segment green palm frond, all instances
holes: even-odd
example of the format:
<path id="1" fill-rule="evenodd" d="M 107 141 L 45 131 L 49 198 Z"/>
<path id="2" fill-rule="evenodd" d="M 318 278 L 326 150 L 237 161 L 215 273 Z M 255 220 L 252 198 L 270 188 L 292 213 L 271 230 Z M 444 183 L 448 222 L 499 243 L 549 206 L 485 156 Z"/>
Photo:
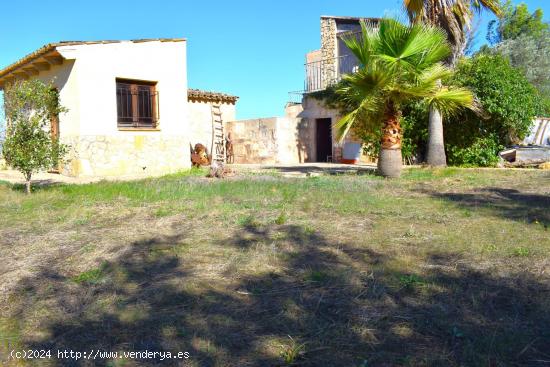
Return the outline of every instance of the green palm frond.
<path id="1" fill-rule="evenodd" d="M 337 134 L 337 140 L 342 141 L 349 132 L 352 127 L 356 122 L 356 117 L 358 113 L 358 109 L 355 109 L 355 110 L 346 115 L 339 120 L 334 124 Z"/>
<path id="2" fill-rule="evenodd" d="M 499 0 L 403 0 L 403 6 L 408 16 L 411 23 L 425 23 L 440 27 L 447 33 L 447 39 L 452 44 L 455 53 L 460 50 L 466 41 L 466 31 L 471 30 L 474 12 L 480 12 L 483 10 L 487 10 L 493 13 L 497 16 L 501 16 L 502 12 L 502 8 Z"/>
<path id="3" fill-rule="evenodd" d="M 361 23 L 361 33 L 359 37 L 356 34 L 344 36 L 341 38 L 346 45 L 356 57 L 362 65 L 367 65 L 370 63 L 372 54 L 378 47 L 379 35 L 374 25 L 363 21 Z"/>
<path id="4" fill-rule="evenodd" d="M 469 90 L 465 88 L 453 88 L 443 87 L 438 90 L 429 98 L 427 98 L 428 103 L 433 106 L 443 114 L 447 116 L 451 116 L 464 108 L 469 109 L 482 116 L 483 111 L 479 103 L 475 99 L 473 93 Z"/>
<path id="5" fill-rule="evenodd" d="M 453 73 L 451 69 L 440 62 L 438 62 L 429 67 L 424 69 L 418 76 L 418 81 L 419 85 L 423 85 L 436 84 L 441 80 L 450 77 Z"/>
<path id="6" fill-rule="evenodd" d="M 358 91 L 365 95 L 376 93 L 380 90 L 384 88 L 387 84 L 391 83 L 393 78 L 397 75 L 394 71 L 382 68 L 380 64 L 376 62 L 374 62 L 369 65 L 360 69 L 356 73 L 348 74 L 343 77 L 343 85 L 345 86 L 350 85 Z"/>
<path id="7" fill-rule="evenodd" d="M 373 128 L 379 124 L 379 116 L 384 105 L 385 99 L 384 95 L 389 85 L 393 84 L 394 74 L 386 69 L 381 68 L 378 63 L 374 62 L 367 67 L 360 69 L 357 73 L 345 75 L 340 85 L 336 90 L 337 95 L 343 103 L 349 106 L 356 106 L 356 108 L 345 116 L 335 124 L 338 139 L 341 140 L 347 135 L 351 127 L 359 122 L 365 125 Z"/>
<path id="8" fill-rule="evenodd" d="M 380 33 L 380 47 L 377 51 L 380 59 L 388 64 L 389 67 L 402 67 L 416 70 L 420 70 L 426 66 L 438 61 L 446 57 L 450 54 L 450 48 L 446 41 L 446 36 L 444 32 L 431 26 L 423 24 L 415 24 L 411 26 L 404 25 L 394 20 L 390 20 L 381 22 Z"/>
<path id="9" fill-rule="evenodd" d="M 498 17 L 502 16 L 503 12 L 501 2 L 498 0 L 470 0 L 472 8 L 478 12 L 480 12 L 485 9 L 490 11 L 496 15 Z"/>
<path id="10" fill-rule="evenodd" d="M 373 131 L 378 128 L 388 108 L 393 109 L 411 99 L 424 100 L 436 107 L 440 107 L 443 113 L 450 114 L 462 108 L 478 109 L 472 93 L 465 89 L 452 89 L 441 86 L 440 80 L 451 76 L 451 70 L 442 63 L 447 56 L 450 48 L 442 31 L 432 26 L 420 24 L 406 26 L 393 19 L 382 19 L 377 31 L 364 25 L 360 38 L 348 39 L 346 43 L 357 57 L 368 62 L 363 64 L 358 72 L 346 75 L 336 89 L 336 96 L 350 112 L 334 125 L 341 140 L 356 124 Z"/>
<path id="11" fill-rule="evenodd" d="M 384 98 L 379 95 L 371 95 L 364 98 L 356 109 L 346 115 L 335 123 L 334 127 L 335 127 L 337 134 L 337 140 L 342 141 L 349 132 L 352 127 L 360 123 L 369 130 L 374 130 L 379 126 L 383 112 L 384 102 Z"/>

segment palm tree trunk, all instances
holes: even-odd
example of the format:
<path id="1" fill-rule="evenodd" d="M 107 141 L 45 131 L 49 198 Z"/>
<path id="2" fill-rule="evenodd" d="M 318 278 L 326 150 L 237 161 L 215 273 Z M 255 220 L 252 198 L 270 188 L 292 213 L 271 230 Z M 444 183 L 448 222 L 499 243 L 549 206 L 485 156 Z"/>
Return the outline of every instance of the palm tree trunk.
<path id="1" fill-rule="evenodd" d="M 428 165 L 436 167 L 446 167 L 446 158 L 444 146 L 443 125 L 443 120 L 441 112 L 431 106 L 430 111 L 428 133 L 428 144 L 427 161 Z"/>
<path id="2" fill-rule="evenodd" d="M 399 115 L 393 108 L 389 108 L 384 120 L 384 125 L 382 131 L 381 145 L 378 162 L 378 174 L 384 177 L 392 178 L 396 178 L 400 177 L 402 168 L 402 156 L 401 152 L 402 138 L 402 131 L 399 120 Z"/>

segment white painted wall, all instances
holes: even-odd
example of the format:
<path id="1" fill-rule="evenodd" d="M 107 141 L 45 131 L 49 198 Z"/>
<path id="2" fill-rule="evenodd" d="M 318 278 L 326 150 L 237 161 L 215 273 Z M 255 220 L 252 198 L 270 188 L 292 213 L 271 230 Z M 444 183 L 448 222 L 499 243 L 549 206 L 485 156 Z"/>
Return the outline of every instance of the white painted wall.
<path id="1" fill-rule="evenodd" d="M 60 134 L 62 141 L 71 145 L 71 162 L 63 169 L 66 174 L 84 176 L 101 176 L 139 174 L 158 174 L 171 172 L 190 167 L 189 146 L 189 132 L 191 128 L 187 107 L 186 41 L 162 41 L 139 42 L 123 41 L 111 43 L 60 46 L 57 50 L 66 59 L 61 66 L 53 66 L 49 71 L 41 72 L 37 78 L 47 82 L 53 80 L 60 93 L 60 103 L 70 111 L 60 116 Z M 160 118 L 157 131 L 132 130 L 128 132 L 117 127 L 116 78 L 156 82 L 156 89 L 159 94 L 159 110 Z"/>
<path id="2" fill-rule="evenodd" d="M 75 83 L 66 94 L 77 97 L 79 119 L 70 123 L 80 125 L 79 135 L 130 135 L 138 132 L 119 131 L 117 127 L 116 92 L 116 78 L 141 80 L 157 82 L 157 90 L 159 94 L 159 109 L 160 113 L 159 132 L 147 132 L 151 134 L 164 135 L 185 134 L 189 124 L 185 119 L 187 112 L 186 42 L 167 42 L 153 41 L 136 43 L 130 42 L 119 42 L 104 44 L 94 44 L 58 47 L 58 51 L 66 58 L 76 58 L 73 69 Z M 70 102 L 70 106 L 76 105 Z"/>
<path id="3" fill-rule="evenodd" d="M 60 102 L 62 106 L 69 110 L 59 116 L 60 136 L 62 139 L 70 136 L 75 136 L 79 135 L 80 126 L 79 122 L 80 116 L 80 104 L 77 64 L 74 59 L 64 61 L 63 65 L 57 65 L 51 66 L 50 70 L 40 72 L 37 78 L 45 83 L 52 83 L 59 91 Z"/>
<path id="4" fill-rule="evenodd" d="M 194 146 L 198 143 L 205 145 L 210 152 L 212 139 L 212 115 L 211 113 L 212 103 L 202 102 L 188 102 L 188 113 L 189 129 L 188 134 L 191 145 Z M 236 109 L 234 104 L 222 103 L 221 105 L 222 118 L 224 125 L 228 122 L 236 120 Z"/>

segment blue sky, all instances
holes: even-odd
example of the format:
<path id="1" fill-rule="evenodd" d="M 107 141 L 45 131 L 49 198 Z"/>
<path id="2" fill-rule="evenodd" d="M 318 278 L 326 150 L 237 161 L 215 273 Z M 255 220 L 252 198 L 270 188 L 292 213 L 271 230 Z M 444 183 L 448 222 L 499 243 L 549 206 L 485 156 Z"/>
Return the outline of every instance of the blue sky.
<path id="1" fill-rule="evenodd" d="M 45 44 L 65 40 L 86 40 L 184 37 L 188 39 L 188 69 L 189 87 L 233 93 L 241 97 L 237 107 L 238 119 L 282 115 L 288 92 L 303 89 L 304 57 L 306 52 L 319 48 L 319 19 L 321 15 L 338 15 L 375 17 L 399 13 L 402 0 L 274 0 L 270 1 L 248 0 L 220 1 L 144 0 L 97 0 L 91 1 L 59 0 L 47 2 L 35 0 L 7 1 L 2 5 L 2 21 L 0 25 L 0 69 Z M 550 0 L 525 0 L 531 10 L 540 7 L 544 9 L 546 20 L 550 15 Z M 484 40 L 488 15 L 484 13 L 484 21 L 480 27 L 480 41 Z"/>

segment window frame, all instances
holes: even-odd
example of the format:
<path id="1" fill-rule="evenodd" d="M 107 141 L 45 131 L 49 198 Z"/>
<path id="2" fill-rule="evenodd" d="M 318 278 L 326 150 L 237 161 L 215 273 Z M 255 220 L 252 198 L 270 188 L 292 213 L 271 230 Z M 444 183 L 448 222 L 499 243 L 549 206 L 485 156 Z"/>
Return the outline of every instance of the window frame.
<path id="1" fill-rule="evenodd" d="M 116 90 L 117 126 L 119 130 L 158 130 L 160 117 L 159 108 L 159 95 L 156 81 L 150 81 L 120 78 L 115 79 Z M 124 104 L 122 91 L 126 91 L 126 99 Z"/>

